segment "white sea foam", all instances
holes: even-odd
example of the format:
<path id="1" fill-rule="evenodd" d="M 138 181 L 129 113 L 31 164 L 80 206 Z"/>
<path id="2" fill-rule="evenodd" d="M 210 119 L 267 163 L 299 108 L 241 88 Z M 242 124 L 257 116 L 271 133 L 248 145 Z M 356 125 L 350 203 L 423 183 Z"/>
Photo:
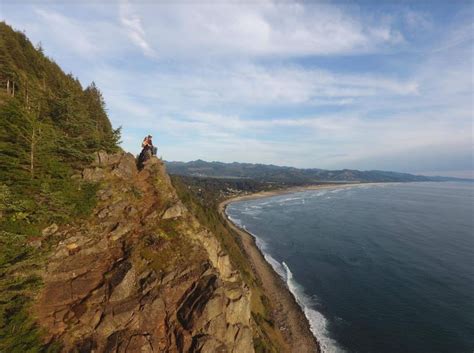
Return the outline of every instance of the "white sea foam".
<path id="1" fill-rule="evenodd" d="M 308 196 L 311 198 L 319 197 L 325 195 L 328 191 L 326 190 L 322 190 L 324 191 L 316 191 L 318 192 L 310 191 L 308 192 Z"/>
<path id="2" fill-rule="evenodd" d="M 281 278 L 285 280 L 286 276 L 285 270 L 284 270 L 283 266 L 266 251 L 267 249 L 267 244 L 260 238 L 249 232 L 255 239 L 257 247 L 259 248 L 263 255 L 265 259 L 272 267 L 275 271 Z"/>
<path id="3" fill-rule="evenodd" d="M 310 327 L 313 334 L 318 340 L 320 344 L 323 353 L 341 353 L 345 351 L 338 346 L 336 341 L 329 337 L 327 326 L 327 320 L 321 313 L 314 309 L 315 299 L 308 296 L 304 291 L 303 287 L 296 282 L 291 271 L 285 262 L 282 262 L 282 265 L 285 270 L 285 275 L 286 283 L 289 289 L 302 309 L 310 324 Z"/>
<path id="4" fill-rule="evenodd" d="M 242 223 L 240 219 L 238 219 L 231 217 L 226 211 L 226 215 L 230 221 L 239 227 L 242 228 Z"/>
<path id="5" fill-rule="evenodd" d="M 296 282 L 291 271 L 285 262 L 280 263 L 268 253 L 268 246 L 266 242 L 259 237 L 247 230 L 246 226 L 242 224 L 241 220 L 233 218 L 226 212 L 228 218 L 235 224 L 246 231 L 254 237 L 257 246 L 262 253 L 265 259 L 272 267 L 275 271 L 286 283 L 290 291 L 302 309 L 310 324 L 310 328 L 314 336 L 318 339 L 323 353 L 343 353 L 344 351 L 338 346 L 336 341 L 329 337 L 327 329 L 327 320 L 321 313 L 314 309 L 314 306 L 316 302 L 315 298 L 309 297 L 304 291 L 303 287 Z"/>
<path id="6" fill-rule="evenodd" d="M 279 206 L 290 206 L 297 205 L 301 204 L 302 197 L 288 197 L 286 198 L 275 200 L 277 202 Z"/>
<path id="7" fill-rule="evenodd" d="M 259 210 L 244 210 L 246 211 L 241 211 L 241 213 L 249 216 L 253 218 L 256 218 L 256 216 L 261 214 L 261 211 Z"/>
<path id="8" fill-rule="evenodd" d="M 272 203 L 273 202 L 272 197 L 267 197 L 269 198 L 261 199 L 261 200 L 259 199 L 255 200 L 259 203 L 257 205 L 261 207 L 264 206 L 265 206 Z M 262 201 L 264 200 L 271 200 L 269 201 Z"/>
<path id="9" fill-rule="evenodd" d="M 286 198 L 281 199 L 283 200 L 279 200 L 279 202 L 285 202 L 299 200 L 302 198 L 300 197 L 288 197 Z"/>
<path id="10" fill-rule="evenodd" d="M 330 191 L 330 193 L 338 193 L 347 189 L 343 188 L 338 188 L 340 189 L 335 189 Z"/>

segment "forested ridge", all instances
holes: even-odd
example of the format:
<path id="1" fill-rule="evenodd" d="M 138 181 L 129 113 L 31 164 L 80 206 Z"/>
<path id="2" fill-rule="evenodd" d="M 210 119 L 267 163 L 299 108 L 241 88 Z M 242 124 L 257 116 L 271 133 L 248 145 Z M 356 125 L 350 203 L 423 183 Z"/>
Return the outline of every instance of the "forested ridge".
<path id="1" fill-rule="evenodd" d="M 107 115 L 103 96 L 94 82 L 84 89 L 78 79 L 71 74 L 65 74 L 53 60 L 45 56 L 40 45 L 34 46 L 23 33 L 14 30 L 4 22 L 0 22 L 0 352 L 33 352 L 51 349 L 40 344 L 40 334 L 28 311 L 28 304 L 41 283 L 35 272 L 48 248 L 45 238 L 41 247 L 33 246 L 35 237 L 41 236 L 45 227 L 71 222 L 88 215 L 95 203 L 95 192 L 97 185 L 79 180 L 73 176 L 92 160 L 92 152 L 100 150 L 111 152 L 119 150 L 120 129 L 113 129 Z"/>
<path id="2" fill-rule="evenodd" d="M 337 170 L 328 170 L 313 168 L 308 169 L 273 165 L 242 163 L 235 162 L 231 163 L 213 162 L 208 162 L 201 160 L 186 162 L 178 162 L 170 161 L 166 162 L 168 170 L 170 174 L 198 177 L 206 177 L 227 179 L 231 178 L 252 180 L 263 183 L 278 183 L 284 185 L 298 185 L 311 184 L 323 182 L 402 182 L 425 181 L 436 181 L 459 180 L 455 178 L 430 177 L 390 171 L 372 170 L 364 171 L 347 169 Z"/>

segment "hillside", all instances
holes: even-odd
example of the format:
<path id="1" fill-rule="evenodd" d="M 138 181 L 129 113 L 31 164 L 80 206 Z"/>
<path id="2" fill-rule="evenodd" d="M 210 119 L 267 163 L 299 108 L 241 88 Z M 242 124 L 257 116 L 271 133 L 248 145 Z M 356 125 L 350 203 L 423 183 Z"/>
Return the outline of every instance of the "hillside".
<path id="1" fill-rule="evenodd" d="M 347 169 L 339 170 L 309 169 L 301 169 L 297 168 L 272 165 L 241 163 L 236 163 L 208 162 L 200 160 L 185 162 L 166 161 L 166 165 L 170 174 L 198 177 L 207 177 L 227 179 L 235 178 L 246 179 L 250 179 L 262 183 L 278 183 L 286 185 L 294 185 L 309 184 L 325 182 L 397 182 L 430 181 L 459 180 L 455 178 L 429 177 L 396 172 L 372 170 L 368 171 L 351 170 Z"/>
<path id="2" fill-rule="evenodd" d="M 178 352 L 214 352 L 219 351 L 252 352 L 253 348 L 251 325 L 250 292 L 216 238 L 194 218 L 178 198 L 161 162 L 154 158 L 139 173 L 133 155 L 120 153 L 112 155 L 100 153 L 92 168 L 85 169 L 80 176 L 85 180 L 99 182 L 101 186 L 97 193 L 99 199 L 92 216 L 77 225 L 69 225 L 55 229 L 52 236 L 60 240 L 51 253 L 43 274 L 44 286 L 34 307 L 34 311 L 42 327 L 46 329 L 46 339 L 61 342 L 64 351 L 107 351 L 148 352 L 155 351 Z"/>
<path id="3" fill-rule="evenodd" d="M 40 47 L 35 48 L 24 35 L 1 22 L 0 32 L 0 352 L 18 353 L 35 352 L 264 352 L 317 351 L 317 345 L 304 320 L 300 320 L 300 335 L 304 333 L 307 342 L 297 342 L 291 328 L 285 327 L 285 311 L 269 300 L 236 235 L 218 214 L 217 207 L 208 208 L 181 179 L 170 180 L 162 161 L 153 157 L 139 172 L 134 156 L 123 152 L 118 146 L 119 131 L 112 128 L 106 113 L 104 100 L 94 83 L 84 89 L 72 75 L 67 75 L 50 59 L 45 57 Z M 218 196 L 211 193 L 205 198 L 215 206 Z"/>
<path id="4" fill-rule="evenodd" d="M 113 130 L 105 110 L 105 103 L 98 88 L 93 84 L 84 89 L 76 78 L 63 72 L 56 63 L 44 55 L 41 47 L 34 47 L 24 34 L 16 31 L 2 22 L 0 26 L 0 338 L 0 352 L 35 352 L 40 345 L 40 330 L 30 315 L 28 309 L 42 283 L 39 269 L 53 244 L 45 240 L 38 245 L 42 230 L 53 224 L 62 225 L 87 217 L 95 205 L 97 184 L 71 177 L 93 160 L 92 153 L 100 149 L 111 152 L 118 150 L 119 129 Z"/>

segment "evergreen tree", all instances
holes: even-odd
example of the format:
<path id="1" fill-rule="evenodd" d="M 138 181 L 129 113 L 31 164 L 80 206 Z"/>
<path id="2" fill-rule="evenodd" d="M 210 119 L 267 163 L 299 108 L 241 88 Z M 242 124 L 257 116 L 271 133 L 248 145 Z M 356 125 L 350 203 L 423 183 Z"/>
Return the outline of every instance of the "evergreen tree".
<path id="1" fill-rule="evenodd" d="M 0 352 L 46 351 L 42 345 L 39 332 L 28 314 L 28 303 L 40 281 L 28 272 L 29 267 L 23 261 L 33 264 L 40 258 L 41 252 L 25 245 L 28 236 L 40 236 L 42 228 L 53 223 L 65 223 L 87 215 L 94 206 L 96 185 L 78 181 L 70 176 L 91 161 L 93 152 L 100 150 L 117 151 L 120 137 L 120 128 L 113 130 L 107 115 L 104 98 L 94 82 L 84 90 L 79 81 L 70 74 L 65 74 L 55 62 L 45 56 L 41 44 L 35 48 L 23 33 L 15 31 L 3 22 L 0 22 L 0 325 Z M 17 278 L 9 268 L 21 264 L 22 279 Z"/>

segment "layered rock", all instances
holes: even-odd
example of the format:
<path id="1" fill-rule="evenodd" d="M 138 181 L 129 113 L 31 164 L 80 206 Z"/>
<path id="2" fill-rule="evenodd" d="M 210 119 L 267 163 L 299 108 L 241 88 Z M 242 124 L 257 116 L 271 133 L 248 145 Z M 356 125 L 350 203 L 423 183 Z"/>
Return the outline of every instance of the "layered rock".
<path id="1" fill-rule="evenodd" d="M 155 158 L 149 160 L 142 171 L 137 170 L 133 155 L 99 153 L 93 166 L 82 173 L 82 179 L 101 183 L 97 194 L 98 203 L 93 216 L 88 221 L 54 230 L 61 240 L 55 247 L 44 271 L 44 288 L 39 297 L 35 309 L 38 320 L 45 330 L 48 341 L 60 341 L 65 352 L 253 352 L 250 307 L 250 292 L 230 263 L 229 258 L 218 241 L 209 230 L 203 228 L 177 197 L 162 162 Z"/>

